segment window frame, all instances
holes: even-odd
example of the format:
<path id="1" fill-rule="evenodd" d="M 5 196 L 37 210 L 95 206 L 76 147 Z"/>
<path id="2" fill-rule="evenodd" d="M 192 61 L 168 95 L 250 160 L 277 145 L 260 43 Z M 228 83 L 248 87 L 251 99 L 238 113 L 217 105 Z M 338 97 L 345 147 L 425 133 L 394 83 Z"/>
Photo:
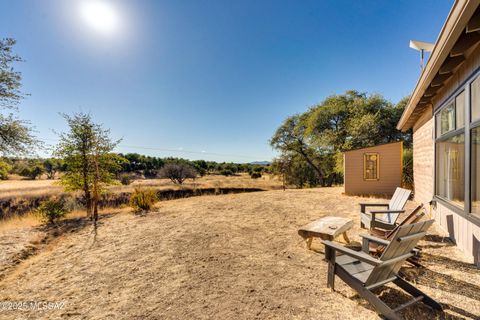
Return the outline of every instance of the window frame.
<path id="1" fill-rule="evenodd" d="M 380 179 L 380 154 L 377 152 L 367 152 L 363 154 L 363 175 L 364 181 L 379 181 Z M 367 178 L 366 175 L 366 170 L 367 158 L 368 156 L 372 156 L 375 155 L 376 157 L 375 164 L 376 162 L 376 178 Z"/>
<path id="2" fill-rule="evenodd" d="M 471 86 L 474 81 L 480 78 L 480 68 L 474 72 L 455 90 L 435 108 L 432 109 L 433 123 L 433 128 L 432 133 L 434 148 L 433 157 L 434 155 L 433 176 L 433 199 L 478 226 L 480 226 L 480 213 L 472 213 L 472 162 L 473 158 L 471 150 L 471 141 L 472 129 L 480 127 L 480 119 L 472 120 L 472 105 Z M 452 201 L 437 195 L 437 142 L 440 142 L 462 133 L 464 134 L 464 150 L 465 154 L 464 173 L 464 206 L 460 207 Z M 454 129 L 443 134 L 437 135 L 437 115 L 453 101 L 454 107 Z M 456 99 L 464 91 L 464 124 L 462 128 L 457 128 Z"/>

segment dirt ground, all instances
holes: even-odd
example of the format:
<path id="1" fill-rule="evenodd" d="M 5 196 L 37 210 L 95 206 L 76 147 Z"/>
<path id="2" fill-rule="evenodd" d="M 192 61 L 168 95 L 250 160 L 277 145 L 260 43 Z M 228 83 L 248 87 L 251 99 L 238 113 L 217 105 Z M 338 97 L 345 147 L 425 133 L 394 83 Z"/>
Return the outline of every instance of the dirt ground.
<path id="1" fill-rule="evenodd" d="M 350 217 L 355 220 L 355 227 L 348 233 L 352 241 L 359 242 L 358 202 L 379 200 L 343 196 L 341 187 L 319 189 L 276 191 L 217 196 L 207 196 L 161 202 L 157 211 L 143 216 L 121 213 L 102 219 L 96 235 L 90 226 L 74 230 L 55 239 L 6 274 L 0 282 L 0 302 L 41 301 L 65 303 L 62 309 L 19 311 L 0 311 L 0 319 L 212 319 L 378 319 L 377 315 L 369 305 L 338 279 L 335 293 L 326 288 L 327 264 L 323 261 L 322 245 L 315 239 L 311 251 L 306 250 L 304 242 L 297 234 L 298 227 L 323 216 L 332 215 Z M 480 272 L 434 227 L 422 243 L 425 269 L 406 267 L 403 271 L 410 280 L 444 306 L 445 313 L 436 313 L 418 303 L 401 314 L 408 319 L 480 319 Z M 404 303 L 408 296 L 391 286 L 378 292 L 392 306 Z M 5 233 L 0 239 L 7 239 Z"/>

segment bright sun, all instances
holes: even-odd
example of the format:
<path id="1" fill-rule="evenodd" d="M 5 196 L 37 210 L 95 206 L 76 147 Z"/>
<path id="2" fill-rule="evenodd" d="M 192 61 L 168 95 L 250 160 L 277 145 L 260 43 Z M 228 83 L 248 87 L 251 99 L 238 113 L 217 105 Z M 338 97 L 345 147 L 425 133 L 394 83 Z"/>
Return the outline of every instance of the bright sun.
<path id="1" fill-rule="evenodd" d="M 108 3 L 104 1 L 90 0 L 81 3 L 80 13 L 86 24 L 97 32 L 106 35 L 112 34 L 114 32 L 118 29 L 118 14 L 113 6 Z"/>

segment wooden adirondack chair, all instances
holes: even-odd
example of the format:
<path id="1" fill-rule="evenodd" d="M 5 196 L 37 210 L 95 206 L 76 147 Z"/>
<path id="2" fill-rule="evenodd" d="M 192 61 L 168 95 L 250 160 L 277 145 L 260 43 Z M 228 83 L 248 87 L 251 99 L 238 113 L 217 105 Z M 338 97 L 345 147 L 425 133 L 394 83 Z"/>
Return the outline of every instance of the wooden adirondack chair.
<path id="1" fill-rule="evenodd" d="M 368 240 L 386 246 L 385 250 L 379 258 L 375 258 L 364 252 L 357 252 L 327 240 L 323 241 L 325 245 L 325 257 L 328 263 L 328 276 L 327 285 L 334 291 L 335 274 L 339 277 L 348 285 L 358 292 L 360 296 L 369 301 L 380 315 L 388 319 L 399 320 L 403 318 L 397 312 L 415 303 L 420 301 L 437 310 L 442 310 L 442 306 L 430 297 L 400 277 L 398 273 L 405 260 L 413 255 L 412 250 L 420 239 L 424 237 L 433 220 L 429 220 L 399 227 L 391 241 L 368 236 Z M 372 291 L 373 290 L 392 282 L 415 298 L 393 309 L 380 300 Z M 337 251 L 344 254 L 337 257 Z"/>
<path id="2" fill-rule="evenodd" d="M 411 190 L 401 188 L 397 188 L 389 203 L 388 204 L 382 203 L 360 203 L 361 211 L 361 227 L 369 229 L 376 228 L 380 228 L 386 230 L 391 230 L 395 228 L 399 214 L 405 212 L 403 209 L 411 194 Z M 367 207 L 383 207 L 388 209 L 378 210 L 372 210 L 367 212 Z"/>
<path id="3" fill-rule="evenodd" d="M 425 211 L 422 210 L 424 206 L 421 204 L 414 209 L 405 219 L 392 230 L 388 231 L 383 230 L 379 229 L 370 229 L 370 235 L 378 238 L 386 240 L 391 241 L 396 232 L 400 226 L 417 223 L 424 217 Z M 363 239 L 362 247 L 362 251 L 369 253 L 376 257 L 381 256 L 384 251 L 386 246 L 373 242 L 369 241 L 369 235 L 360 235 Z M 413 249 L 414 255 L 406 260 L 417 267 L 423 267 L 420 263 L 421 254 L 421 250 L 417 247 Z"/>
<path id="4" fill-rule="evenodd" d="M 369 232 L 371 233 L 369 234 L 383 239 L 390 240 L 390 239 L 394 234 L 397 230 L 399 226 L 402 226 L 408 224 L 412 224 L 418 222 L 425 214 L 425 212 L 421 209 L 425 208 L 423 204 L 420 204 L 408 214 L 408 216 L 403 219 L 398 225 L 391 230 L 387 230 L 375 228 L 371 228 Z"/>

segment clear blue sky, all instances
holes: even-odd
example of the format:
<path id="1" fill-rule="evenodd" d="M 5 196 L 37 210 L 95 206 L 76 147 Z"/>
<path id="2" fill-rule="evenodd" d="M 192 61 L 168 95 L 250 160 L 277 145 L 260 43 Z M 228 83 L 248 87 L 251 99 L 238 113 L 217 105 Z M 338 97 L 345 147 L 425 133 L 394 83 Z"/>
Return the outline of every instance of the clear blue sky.
<path id="1" fill-rule="evenodd" d="M 85 9 L 85 3 L 94 0 L 1 0 L 0 5 L 0 37 L 12 37 L 18 40 L 16 51 L 27 61 L 17 66 L 23 74 L 24 91 L 31 95 L 22 102 L 20 116 L 31 121 L 39 137 L 53 144 L 56 136 L 53 130 L 65 131 L 65 123 L 58 112 L 89 111 L 96 120 L 112 130 L 112 137 L 124 139 L 117 151 L 210 160 L 245 162 L 271 159 L 275 153 L 268 144 L 268 140 L 284 118 L 292 114 L 305 111 L 308 107 L 323 100 L 326 96 L 350 89 L 382 94 L 394 103 L 412 91 L 419 75 L 419 54 L 408 47 L 409 40 L 435 41 L 453 2 L 440 0 L 384 1 L 310 1 L 246 0 L 190 1 L 104 0 L 110 8 L 106 17 L 97 11 Z M 168 151 L 133 148 L 129 146 L 140 146 L 174 150 Z"/>

